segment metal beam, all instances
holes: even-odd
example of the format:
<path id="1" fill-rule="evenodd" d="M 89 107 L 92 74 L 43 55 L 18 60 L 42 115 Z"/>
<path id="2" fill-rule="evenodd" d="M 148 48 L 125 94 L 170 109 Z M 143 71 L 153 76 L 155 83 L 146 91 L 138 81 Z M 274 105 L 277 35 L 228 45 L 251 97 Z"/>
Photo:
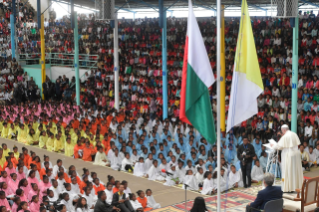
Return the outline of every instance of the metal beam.
<path id="1" fill-rule="evenodd" d="M 118 9 L 115 11 L 115 13 L 119 11 L 118 10 L 122 9 L 125 5 L 129 3 L 130 0 L 127 1 L 119 7 L 114 7 Z"/>
<path id="2" fill-rule="evenodd" d="M 300 0 L 300 1 L 312 6 L 319 8 L 319 5 L 313 3 L 306 0 Z"/>
<path id="3" fill-rule="evenodd" d="M 181 0 L 176 0 L 176 1 L 165 9 L 168 11 L 168 9 L 172 7 Z"/>
<path id="4" fill-rule="evenodd" d="M 92 11 L 96 12 L 96 10 L 89 7 L 82 6 L 80 5 L 74 4 L 75 7 L 81 8 Z M 57 0 L 51 0 L 52 2 L 64 4 L 69 5 L 71 5 L 69 2 Z"/>
<path id="5" fill-rule="evenodd" d="M 114 7 L 118 10 L 115 12 L 118 12 L 120 10 L 126 11 L 127 12 L 134 13 L 134 14 L 138 12 L 126 9 L 117 7 Z"/>
<path id="6" fill-rule="evenodd" d="M 217 10 L 213 8 L 201 5 L 194 3 L 192 4 L 197 7 L 202 8 L 209 10 L 215 11 L 216 13 Z M 183 1 L 187 2 L 189 1 L 185 0 Z"/>
<path id="7" fill-rule="evenodd" d="M 131 0 L 137 3 L 139 3 L 147 6 L 158 12 L 159 7 L 158 9 L 158 7 L 151 4 L 147 3 L 142 0 Z"/>

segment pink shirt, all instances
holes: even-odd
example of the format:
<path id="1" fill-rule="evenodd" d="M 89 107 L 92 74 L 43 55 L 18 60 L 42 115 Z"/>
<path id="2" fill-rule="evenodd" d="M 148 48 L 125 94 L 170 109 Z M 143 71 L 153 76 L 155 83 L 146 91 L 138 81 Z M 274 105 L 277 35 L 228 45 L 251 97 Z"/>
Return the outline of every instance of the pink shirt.
<path id="1" fill-rule="evenodd" d="M 19 81 L 23 81 L 23 76 L 17 76 L 17 80 Z"/>
<path id="2" fill-rule="evenodd" d="M 52 186 L 50 182 L 46 183 L 45 184 L 42 180 L 39 184 L 39 189 L 40 187 L 41 192 L 43 192 L 50 188 Z M 46 194 L 42 194 L 45 196 L 46 196 Z"/>
<path id="3" fill-rule="evenodd" d="M 0 182 L 6 182 L 8 186 L 11 179 L 9 176 L 9 174 L 6 178 L 2 177 L 0 178 Z"/>
<path id="4" fill-rule="evenodd" d="M 7 211 L 11 211 L 11 208 L 6 198 L 4 199 L 0 199 L 0 204 L 1 206 L 5 206 L 7 210 Z"/>
<path id="5" fill-rule="evenodd" d="M 34 191 L 32 188 L 28 194 L 28 200 L 31 201 L 33 196 L 36 195 L 38 195 L 38 191 Z M 39 203 L 42 203 L 42 199 L 43 195 L 42 192 L 39 192 Z"/>
<path id="6" fill-rule="evenodd" d="M 6 167 L 5 170 L 7 173 L 9 177 L 10 174 L 10 177 L 12 173 L 16 173 L 16 170 L 13 168 L 9 169 L 9 167 Z"/>
<path id="7" fill-rule="evenodd" d="M 12 179 L 9 183 L 9 187 L 12 188 L 13 191 L 15 192 L 18 188 L 19 181 L 18 180 L 14 181 Z"/>
<path id="8" fill-rule="evenodd" d="M 23 171 L 20 175 L 20 173 L 17 173 L 17 181 L 19 181 L 25 178 L 26 178 L 25 174 Z"/>
<path id="9" fill-rule="evenodd" d="M 17 212 L 18 206 L 15 202 L 12 206 L 12 212 Z"/>
<path id="10" fill-rule="evenodd" d="M 31 183 L 36 183 L 39 187 L 39 182 L 37 178 L 35 176 L 34 178 L 28 177 L 28 179 L 27 180 L 30 186 L 31 189 Z"/>
<path id="11" fill-rule="evenodd" d="M 40 210 L 40 202 L 38 202 L 38 203 L 32 202 L 29 207 L 30 211 L 31 212 L 39 212 Z"/>

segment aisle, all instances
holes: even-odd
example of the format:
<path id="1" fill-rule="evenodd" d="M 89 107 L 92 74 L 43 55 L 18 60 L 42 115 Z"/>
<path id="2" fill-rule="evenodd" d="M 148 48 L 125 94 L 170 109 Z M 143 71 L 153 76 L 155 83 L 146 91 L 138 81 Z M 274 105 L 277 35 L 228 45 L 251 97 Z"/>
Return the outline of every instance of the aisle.
<path id="1" fill-rule="evenodd" d="M 64 154 L 49 152 L 45 150 L 38 147 L 26 146 L 30 154 L 30 150 L 34 151 L 40 158 L 42 163 L 43 159 L 43 155 L 48 155 L 53 165 L 57 165 L 56 164 L 57 159 L 61 159 L 66 170 L 71 165 L 75 165 L 77 171 L 81 176 L 83 173 L 82 168 L 88 168 L 92 172 L 96 172 L 101 180 L 106 183 L 108 175 L 114 176 L 116 180 L 127 180 L 129 184 L 129 188 L 134 192 L 141 189 L 141 190 L 152 189 L 153 191 L 155 200 L 162 205 L 162 207 L 175 204 L 181 202 L 185 200 L 185 191 L 179 188 L 165 186 L 159 182 L 150 181 L 144 178 L 137 177 L 131 174 L 123 172 L 115 171 L 108 167 L 98 166 L 91 163 L 65 156 Z M 20 154 L 24 145 L 16 141 L 0 138 L 0 144 L 5 143 L 7 144 L 11 151 L 15 144 L 18 148 Z M 188 191 L 187 193 L 188 199 L 193 199 L 201 194 Z"/>

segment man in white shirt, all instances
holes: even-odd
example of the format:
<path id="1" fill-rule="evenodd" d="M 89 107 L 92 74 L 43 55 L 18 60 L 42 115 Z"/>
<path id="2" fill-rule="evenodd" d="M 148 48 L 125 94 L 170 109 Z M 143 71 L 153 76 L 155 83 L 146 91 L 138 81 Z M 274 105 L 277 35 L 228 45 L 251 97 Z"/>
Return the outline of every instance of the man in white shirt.
<path id="1" fill-rule="evenodd" d="M 310 125 L 310 121 L 307 121 L 307 127 L 306 125 L 304 134 L 307 140 L 309 141 L 311 139 L 312 135 L 313 126 Z"/>

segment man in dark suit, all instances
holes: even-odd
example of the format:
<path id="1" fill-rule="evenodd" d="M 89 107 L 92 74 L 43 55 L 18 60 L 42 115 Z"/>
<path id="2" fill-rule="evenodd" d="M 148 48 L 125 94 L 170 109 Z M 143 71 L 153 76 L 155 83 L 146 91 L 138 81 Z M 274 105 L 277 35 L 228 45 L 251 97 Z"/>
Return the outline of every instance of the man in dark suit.
<path id="1" fill-rule="evenodd" d="M 120 210 L 121 209 L 114 207 L 116 206 L 112 206 L 107 203 L 106 204 L 106 199 L 107 197 L 105 192 L 104 191 L 100 191 L 99 193 L 98 191 L 98 200 L 94 208 L 94 212 L 119 212 Z"/>
<path id="2" fill-rule="evenodd" d="M 237 156 L 237 157 L 240 161 L 240 165 L 242 173 L 242 177 L 245 189 L 246 188 L 251 186 L 251 178 L 252 160 L 253 156 L 255 156 L 255 153 L 253 145 L 250 144 L 247 136 L 243 136 L 243 144 L 238 147 Z M 248 179 L 248 183 L 247 181 Z"/>
<path id="3" fill-rule="evenodd" d="M 246 206 L 246 212 L 251 212 L 256 211 L 263 210 L 266 203 L 272 200 L 282 199 L 282 195 L 283 193 L 280 186 L 273 186 L 274 180 L 274 175 L 270 173 L 266 173 L 264 176 L 263 180 L 265 188 L 265 189 L 262 190 L 258 192 L 257 197 L 254 202 L 251 203 Z"/>
<path id="4" fill-rule="evenodd" d="M 122 212 L 134 212 L 134 210 L 129 200 L 129 199 L 124 192 L 124 186 L 122 183 L 119 188 L 119 191 L 113 194 L 113 196 L 112 205 L 122 210 L 120 211 Z"/>

